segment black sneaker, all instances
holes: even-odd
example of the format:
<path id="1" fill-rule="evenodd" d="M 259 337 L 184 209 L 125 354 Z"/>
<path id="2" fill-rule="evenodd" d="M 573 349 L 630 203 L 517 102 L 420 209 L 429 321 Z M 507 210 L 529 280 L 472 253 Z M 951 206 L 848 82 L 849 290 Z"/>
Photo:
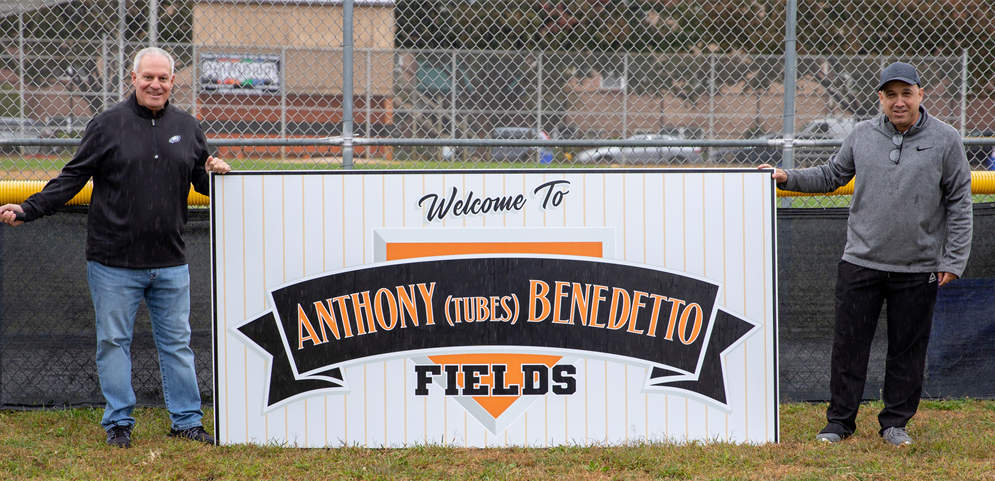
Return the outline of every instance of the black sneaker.
<path id="1" fill-rule="evenodd" d="M 215 443 L 215 438 L 211 435 L 201 426 L 197 426 L 183 430 L 171 429 L 168 435 L 170 437 L 191 439 L 197 441 L 207 444 L 214 445 Z"/>
<path id="2" fill-rule="evenodd" d="M 123 425 L 114 426 L 107 431 L 107 438 L 106 443 L 109 445 L 121 448 L 131 448 L 131 442 L 130 438 L 131 434 L 131 426 Z"/>

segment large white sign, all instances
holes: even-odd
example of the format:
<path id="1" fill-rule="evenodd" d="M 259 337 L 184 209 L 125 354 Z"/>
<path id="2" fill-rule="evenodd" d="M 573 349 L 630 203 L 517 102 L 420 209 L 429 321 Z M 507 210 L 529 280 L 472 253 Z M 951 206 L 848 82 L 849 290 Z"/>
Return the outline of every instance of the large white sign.
<path id="1" fill-rule="evenodd" d="M 235 173 L 214 177 L 212 200 L 215 292 L 216 432 L 220 443 L 274 443 L 306 447 L 346 446 L 397 447 L 425 444 L 489 447 L 612 444 L 652 441 L 777 442 L 778 408 L 774 187 L 769 173 L 752 170 L 587 170 Z"/>

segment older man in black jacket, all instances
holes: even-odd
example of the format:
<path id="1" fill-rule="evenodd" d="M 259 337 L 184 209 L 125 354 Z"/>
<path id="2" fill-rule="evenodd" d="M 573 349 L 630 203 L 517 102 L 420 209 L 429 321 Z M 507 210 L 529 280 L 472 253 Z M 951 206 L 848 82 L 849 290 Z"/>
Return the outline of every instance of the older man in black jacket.
<path id="1" fill-rule="evenodd" d="M 88 125 L 75 156 L 45 188 L 22 203 L 0 206 L 0 220 L 12 226 L 52 214 L 78 193 L 92 177 L 93 189 L 89 211 L 86 249 L 88 281 L 96 315 L 97 350 L 96 363 L 106 406 L 101 424 L 107 431 L 107 444 L 130 448 L 136 399 L 131 383 L 130 349 L 136 310 L 143 297 L 151 316 L 154 340 L 159 354 L 164 399 L 173 425 L 169 435 L 214 444 L 214 438 L 202 427 L 201 401 L 191 346 L 189 278 L 183 233 L 187 218 L 187 200 L 191 183 L 196 191 L 209 196 L 209 172 L 228 173 L 230 165 L 209 155 L 204 133 L 194 117 L 168 104 L 174 78 L 174 59 L 164 50 L 147 47 L 136 54 L 132 73 L 135 95 L 96 116 Z"/>

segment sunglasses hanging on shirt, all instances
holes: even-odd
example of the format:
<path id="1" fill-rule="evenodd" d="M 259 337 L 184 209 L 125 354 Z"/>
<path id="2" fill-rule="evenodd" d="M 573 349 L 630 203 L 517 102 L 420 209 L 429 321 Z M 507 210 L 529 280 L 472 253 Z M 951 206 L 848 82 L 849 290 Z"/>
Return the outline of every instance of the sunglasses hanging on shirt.
<path id="1" fill-rule="evenodd" d="M 889 155 L 890 160 L 897 164 L 898 164 L 901 155 L 904 137 L 904 134 L 896 134 L 892 136 L 892 141 L 896 148 L 891 151 Z"/>

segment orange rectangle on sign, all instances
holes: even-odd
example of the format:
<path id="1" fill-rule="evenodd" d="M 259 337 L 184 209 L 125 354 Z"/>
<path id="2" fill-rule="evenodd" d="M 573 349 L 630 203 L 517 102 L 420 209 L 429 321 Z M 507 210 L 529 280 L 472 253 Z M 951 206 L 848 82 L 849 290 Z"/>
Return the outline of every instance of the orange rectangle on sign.
<path id="1" fill-rule="evenodd" d="M 445 243 L 428 242 L 424 243 L 386 243 L 386 261 L 405 259 L 440 256 L 455 255 L 486 254 L 546 254 L 584 256 L 601 258 L 603 253 L 603 247 L 601 242 L 461 242 Z"/>

